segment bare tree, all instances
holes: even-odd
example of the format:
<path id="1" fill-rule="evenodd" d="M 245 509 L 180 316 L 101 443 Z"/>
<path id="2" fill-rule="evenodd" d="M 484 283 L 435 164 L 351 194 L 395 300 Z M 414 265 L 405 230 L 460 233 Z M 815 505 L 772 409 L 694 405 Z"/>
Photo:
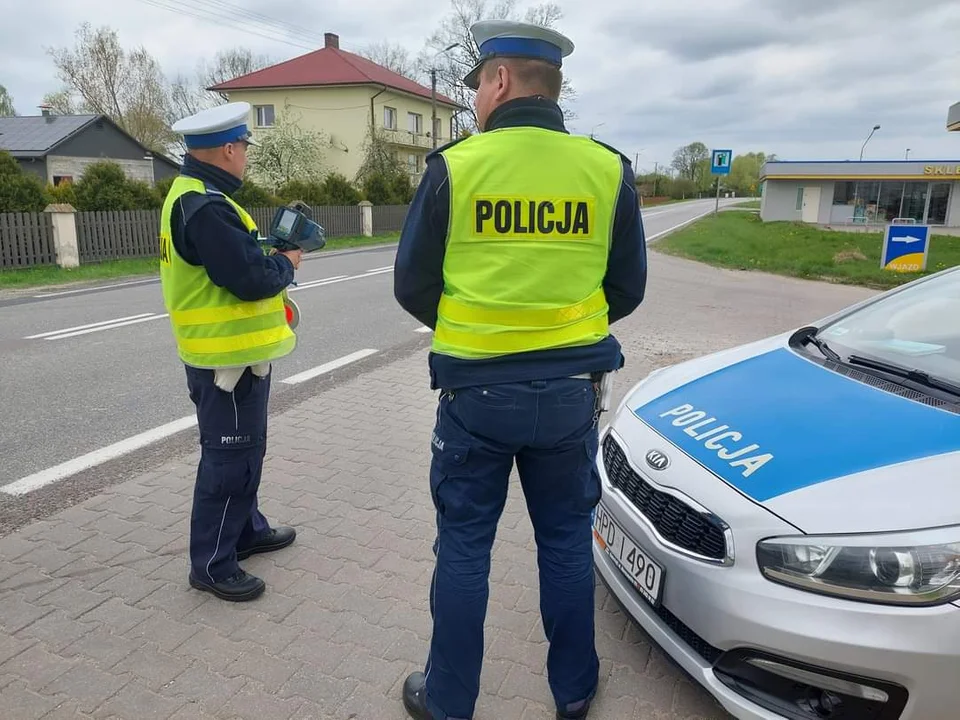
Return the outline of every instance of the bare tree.
<path id="1" fill-rule="evenodd" d="M 416 82 L 423 82 L 423 73 L 415 57 L 412 57 L 409 51 L 401 45 L 386 41 L 370 44 L 362 50 L 358 54 L 398 74 Z"/>
<path id="2" fill-rule="evenodd" d="M 54 113 L 62 115 L 70 115 L 79 113 L 84 111 L 82 104 L 75 101 L 71 93 L 66 90 L 56 91 L 45 94 L 42 101 L 44 105 L 49 105 Z"/>
<path id="3" fill-rule="evenodd" d="M 76 108 L 108 116 L 141 143 L 154 150 L 164 150 L 173 138 L 166 123 L 169 112 L 169 93 L 164 75 L 157 61 L 141 47 L 128 52 L 123 49 L 115 31 L 105 26 L 94 31 L 89 23 L 83 23 L 76 32 L 77 42 L 73 49 L 65 48 L 49 49 L 64 88 L 54 96 L 63 107 Z"/>
<path id="4" fill-rule="evenodd" d="M 17 115 L 13 102 L 13 100 L 6 88 L 2 85 L 0 85 L 0 116 L 13 116 Z"/>
<path id="5" fill-rule="evenodd" d="M 497 0 L 492 5 L 486 0 L 451 0 L 451 10 L 426 42 L 426 47 L 417 60 L 422 72 L 427 73 L 432 65 L 437 71 L 438 90 L 469 109 L 465 130 L 474 131 L 478 126 L 477 119 L 473 106 L 474 91 L 463 85 L 462 78 L 479 60 L 479 50 L 469 30 L 475 22 L 486 19 L 523 20 L 555 29 L 563 16 L 561 8 L 554 2 L 544 2 L 529 8 L 522 17 L 518 11 L 516 0 Z M 575 96 L 575 91 L 569 79 L 565 76 L 559 100 L 566 120 L 577 117 L 568 106 Z"/>
<path id="6" fill-rule="evenodd" d="M 703 163 L 709 158 L 709 152 L 706 146 L 701 142 L 694 142 L 676 149 L 674 153 L 671 165 L 678 173 L 680 177 L 699 183 L 702 178 Z"/>

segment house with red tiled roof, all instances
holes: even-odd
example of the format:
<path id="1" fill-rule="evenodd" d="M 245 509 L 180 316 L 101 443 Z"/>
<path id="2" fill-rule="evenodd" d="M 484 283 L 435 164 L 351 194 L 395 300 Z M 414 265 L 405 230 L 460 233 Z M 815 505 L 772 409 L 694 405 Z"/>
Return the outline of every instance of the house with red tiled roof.
<path id="1" fill-rule="evenodd" d="M 364 147 L 371 126 L 380 130 L 408 171 L 414 184 L 420 180 L 426 153 L 456 137 L 455 113 L 463 109 L 455 100 L 436 93 L 436 125 L 431 129 L 434 105 L 431 89 L 356 54 L 340 49 L 338 34 L 326 33 L 323 48 L 208 88 L 223 95 L 230 101 L 245 101 L 252 105 L 251 128 L 255 136 L 270 132 L 281 113 L 287 112 L 300 129 L 323 132 L 326 139 L 324 164 L 329 171 L 343 173 L 349 180 L 354 178 L 364 159 Z"/>

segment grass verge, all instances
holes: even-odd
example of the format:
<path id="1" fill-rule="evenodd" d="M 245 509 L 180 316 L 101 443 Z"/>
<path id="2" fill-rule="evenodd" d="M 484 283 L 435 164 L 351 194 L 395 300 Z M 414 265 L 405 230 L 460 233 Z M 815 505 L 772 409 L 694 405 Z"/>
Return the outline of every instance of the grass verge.
<path id="1" fill-rule="evenodd" d="M 137 258 L 84 264 L 76 268 L 68 269 L 52 266 L 44 266 L 24 269 L 0 270 L 0 289 L 16 289 L 132 277 L 156 275 L 159 271 L 158 258 Z M 399 236 L 396 232 L 369 237 L 357 236 L 329 238 L 320 253 L 363 246 L 395 242 Z"/>
<path id="2" fill-rule="evenodd" d="M 654 247 L 661 252 L 726 268 L 763 271 L 780 275 L 858 285 L 878 289 L 888 289 L 925 275 L 960 264 L 960 236 L 932 235 L 926 272 L 900 273 L 881 269 L 879 264 L 883 238 L 882 233 L 858 233 L 822 230 L 812 226 L 789 222 L 762 222 L 758 216 L 746 213 L 728 212 L 705 218 L 660 240 Z"/>
<path id="3" fill-rule="evenodd" d="M 759 210 L 761 207 L 761 200 L 751 200 L 743 202 L 734 204 L 729 207 L 755 209 Z"/>

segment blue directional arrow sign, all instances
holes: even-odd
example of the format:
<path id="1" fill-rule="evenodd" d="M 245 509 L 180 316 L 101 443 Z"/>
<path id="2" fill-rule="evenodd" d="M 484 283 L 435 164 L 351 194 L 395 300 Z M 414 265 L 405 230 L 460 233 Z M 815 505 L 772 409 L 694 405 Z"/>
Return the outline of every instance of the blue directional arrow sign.
<path id="1" fill-rule="evenodd" d="M 732 150 L 726 149 L 721 150 L 713 150 L 711 162 L 711 174 L 722 175 L 726 175 L 730 173 L 730 168 L 732 161 Z"/>
<path id="2" fill-rule="evenodd" d="M 927 260 L 929 249 L 930 229 L 928 225 L 887 225 L 881 256 L 881 268 L 902 272 L 918 272 L 926 269 Z"/>

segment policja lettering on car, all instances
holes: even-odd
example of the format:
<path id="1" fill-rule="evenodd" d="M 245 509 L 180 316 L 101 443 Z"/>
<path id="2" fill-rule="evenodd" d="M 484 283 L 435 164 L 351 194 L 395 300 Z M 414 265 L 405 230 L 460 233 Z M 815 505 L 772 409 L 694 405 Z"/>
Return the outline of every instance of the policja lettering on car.
<path id="1" fill-rule="evenodd" d="M 742 441 L 742 433 L 730 429 L 728 425 L 722 425 L 700 433 L 695 431 L 718 422 L 717 418 L 708 416 L 707 412 L 695 409 L 691 404 L 684 404 L 660 414 L 661 418 L 676 416 L 672 423 L 676 427 L 684 427 L 684 433 L 699 441 L 703 441 L 706 448 L 715 451 L 721 460 L 734 460 L 728 464 L 732 467 L 743 467 L 742 477 L 748 477 L 774 458 L 773 453 L 765 453 L 744 457 L 746 455 L 760 449 L 759 445 L 754 443 L 734 451 L 729 450 L 718 442 L 722 438 L 730 438 L 737 442 Z"/>

